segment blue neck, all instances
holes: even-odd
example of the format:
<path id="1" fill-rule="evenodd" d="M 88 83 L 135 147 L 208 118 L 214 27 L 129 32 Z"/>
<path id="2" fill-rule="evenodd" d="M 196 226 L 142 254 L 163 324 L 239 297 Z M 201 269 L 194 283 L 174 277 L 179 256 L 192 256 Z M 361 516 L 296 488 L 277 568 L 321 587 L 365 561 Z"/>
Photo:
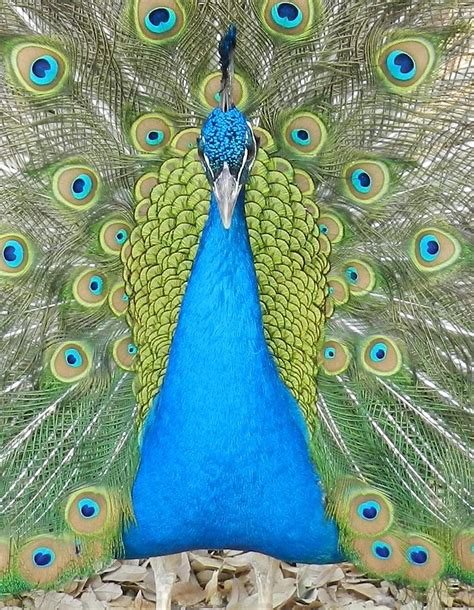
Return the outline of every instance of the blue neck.
<path id="1" fill-rule="evenodd" d="M 339 560 L 337 531 L 333 522 L 326 520 L 319 481 L 309 457 L 305 424 L 295 400 L 281 379 L 265 340 L 257 281 L 244 213 L 244 193 L 237 202 L 230 230 L 223 227 L 215 199 L 211 198 L 210 211 L 186 290 L 172 344 L 164 382 L 145 425 L 141 451 L 141 461 L 133 491 L 133 505 L 138 524 L 127 531 L 124 538 L 127 557 L 167 554 L 195 548 L 232 548 L 260 551 L 290 561 L 323 562 Z"/>

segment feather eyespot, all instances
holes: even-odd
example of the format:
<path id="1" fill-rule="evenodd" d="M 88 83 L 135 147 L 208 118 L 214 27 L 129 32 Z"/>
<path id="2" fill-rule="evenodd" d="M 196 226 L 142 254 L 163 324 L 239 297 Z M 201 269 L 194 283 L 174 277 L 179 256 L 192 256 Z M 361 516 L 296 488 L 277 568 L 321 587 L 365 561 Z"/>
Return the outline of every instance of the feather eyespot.
<path id="1" fill-rule="evenodd" d="M 377 491 L 368 491 L 354 494 L 349 501 L 349 526 L 352 531 L 360 535 L 377 536 L 381 534 L 389 528 L 393 519 L 392 509 L 390 504 L 386 498 Z"/>
<path id="2" fill-rule="evenodd" d="M 327 137 L 327 133 L 325 125 L 316 115 L 309 113 L 299 113 L 286 123 L 284 130 L 285 143 L 294 151 L 301 155 L 308 156 L 315 156 L 323 147 Z"/>
<path id="3" fill-rule="evenodd" d="M 53 191 L 55 198 L 63 204 L 74 209 L 86 209 L 98 201 L 99 193 L 99 178 L 96 172 L 87 166 L 77 165 L 68 165 L 57 170 L 53 176 L 52 183 Z"/>
<path id="4" fill-rule="evenodd" d="M 384 78 L 387 85 L 401 93 L 406 93 L 411 91 L 417 87 L 429 74 L 434 64 L 435 58 L 435 51 L 431 43 L 421 38 L 412 38 L 393 42 L 384 48 L 380 54 L 378 62 L 378 68 Z"/>
<path id="5" fill-rule="evenodd" d="M 83 488 L 69 496 L 66 506 L 65 514 L 67 523 L 76 534 L 85 535 L 94 535 L 100 533 L 110 525 L 111 512 L 108 494 L 103 490 L 95 488 Z"/>
<path id="6" fill-rule="evenodd" d="M 140 177 L 137 181 L 134 188 L 134 192 L 136 201 L 140 202 L 144 199 L 149 197 L 153 189 L 158 183 L 158 178 L 156 172 L 148 172 Z"/>
<path id="7" fill-rule="evenodd" d="M 349 291 L 347 283 L 341 278 L 332 276 L 328 280 L 328 293 L 333 299 L 336 305 L 342 305 L 348 302 L 349 298 Z"/>
<path id="8" fill-rule="evenodd" d="M 55 581 L 69 565 L 73 563 L 75 559 L 75 547 L 72 540 L 57 538 L 50 536 L 39 536 L 32 539 L 21 548 L 18 555 L 18 570 L 21 576 L 31 585 L 44 585 Z"/>
<path id="9" fill-rule="evenodd" d="M 0 234 L 0 276 L 20 276 L 28 270 L 32 262 L 32 257 L 31 248 L 26 238 L 17 234 L 12 233 L 10 234 Z"/>
<path id="10" fill-rule="evenodd" d="M 348 368 L 350 360 L 350 355 L 349 351 L 345 345 L 335 340 L 329 340 L 324 343 L 321 354 L 320 361 L 320 365 L 325 374 L 329 375 L 329 376 L 341 374 Z"/>
<path id="11" fill-rule="evenodd" d="M 428 582 L 440 576 L 444 569 L 444 560 L 437 546 L 427 539 L 420 536 L 411 536 L 408 540 L 405 552 L 406 566 L 406 575 L 412 580 L 419 582 Z"/>
<path id="12" fill-rule="evenodd" d="M 174 138 L 171 145 L 174 150 L 179 153 L 186 153 L 193 149 L 197 149 L 197 140 L 200 135 L 199 129 L 195 128 L 189 128 L 179 132 Z"/>
<path id="13" fill-rule="evenodd" d="M 94 307 L 102 305 L 105 301 L 107 297 L 106 288 L 105 277 L 104 275 L 93 270 L 88 270 L 81 273 L 75 280 L 73 286 L 73 294 L 76 300 L 82 305 L 89 307 Z"/>
<path id="14" fill-rule="evenodd" d="M 135 361 L 138 350 L 137 346 L 133 342 L 129 336 L 116 341 L 113 346 L 113 356 L 117 365 L 124 370 L 131 371 L 135 369 Z"/>
<path id="15" fill-rule="evenodd" d="M 374 288 L 376 281 L 375 274 L 372 268 L 365 262 L 358 260 L 346 261 L 344 272 L 350 291 L 353 296 L 362 296 L 370 292 Z"/>
<path id="16" fill-rule="evenodd" d="M 454 554 L 461 567 L 465 570 L 472 572 L 474 571 L 474 530 L 465 530 L 457 535 L 454 542 Z"/>
<path id="17" fill-rule="evenodd" d="M 24 43 L 13 48 L 11 60 L 13 71 L 15 75 L 22 85 L 28 90 L 36 94 L 52 94 L 57 92 L 65 82 L 65 78 L 67 74 L 67 62 L 65 58 L 59 51 L 48 46 L 30 43 Z"/>
<path id="18" fill-rule="evenodd" d="M 420 231 L 415 235 L 411 245 L 411 253 L 412 259 L 417 267 L 422 271 L 427 272 L 432 272 L 440 270 L 452 264 L 459 258 L 461 251 L 461 247 L 459 241 L 444 230 L 433 228 L 428 228 Z"/>
<path id="19" fill-rule="evenodd" d="M 385 164 L 377 161 L 362 160 L 348 165 L 344 171 L 344 189 L 347 195 L 352 199 L 362 203 L 372 203 L 380 199 L 387 191 L 389 187 L 389 172 Z"/>
<path id="20" fill-rule="evenodd" d="M 141 116 L 132 124 L 130 132 L 132 142 L 135 148 L 140 151 L 146 153 L 151 153 L 156 152 L 165 146 L 169 144 L 172 136 L 172 130 L 171 125 L 167 122 L 162 115 L 154 113 L 149 113 Z"/>
<path id="21" fill-rule="evenodd" d="M 181 6 L 178 0 L 135 0 L 134 15 L 135 22 L 138 33 L 142 39 L 148 42 L 159 43 L 167 42 L 175 37 L 182 30 L 185 20 L 185 15 Z"/>
<path id="22" fill-rule="evenodd" d="M 382 376 L 388 376 L 396 374 L 400 369 L 402 365 L 402 358 L 400 350 L 392 339 L 382 336 L 374 336 L 364 342 L 362 352 L 362 363 L 365 369 L 372 373 Z"/>
<path id="23" fill-rule="evenodd" d="M 115 255 L 119 255 L 124 245 L 127 241 L 131 232 L 131 226 L 127 223 L 119 219 L 112 219 L 102 225 L 99 236 L 100 245 L 105 252 Z"/>
<path id="24" fill-rule="evenodd" d="M 208 109 L 215 108 L 220 105 L 220 97 L 219 93 L 221 86 L 221 72 L 213 72 L 205 78 L 200 88 L 200 97 L 201 101 Z M 240 108 L 244 108 L 249 98 L 249 88 L 244 79 L 238 74 L 234 74 L 232 85 L 232 96 L 234 104 Z"/>
<path id="25" fill-rule="evenodd" d="M 297 37 L 303 35 L 310 27 L 314 21 L 315 5 L 317 3 L 307 0 L 294 0 L 290 2 L 286 2 L 271 0 L 267 0 L 263 6 L 262 14 L 264 23 L 267 27 L 269 32 L 274 35 L 279 35 L 283 37 Z"/>
<path id="26" fill-rule="evenodd" d="M 400 542 L 395 536 L 383 536 L 374 540 L 365 536 L 355 538 L 353 544 L 354 548 L 365 568 L 375 573 L 382 574 L 399 574 L 404 566 L 405 561 Z"/>
<path id="27" fill-rule="evenodd" d="M 119 317 L 126 313 L 128 306 L 129 302 L 129 298 L 125 291 L 125 286 L 123 282 L 120 282 L 112 287 L 110 291 L 109 298 L 109 306 L 113 313 L 118 317 Z"/>
<path id="28" fill-rule="evenodd" d="M 68 383 L 75 382 L 81 379 L 88 374 L 91 368 L 91 359 L 87 349 L 83 344 L 78 343 L 66 342 L 57 347 L 52 356 L 50 365 L 53 375 L 60 381 Z"/>
<path id="29" fill-rule="evenodd" d="M 327 213 L 323 213 L 319 219 L 319 226 L 321 233 L 327 237 L 331 244 L 335 244 L 340 242 L 344 235 L 344 226 L 342 222 L 339 217 L 333 214 Z"/>

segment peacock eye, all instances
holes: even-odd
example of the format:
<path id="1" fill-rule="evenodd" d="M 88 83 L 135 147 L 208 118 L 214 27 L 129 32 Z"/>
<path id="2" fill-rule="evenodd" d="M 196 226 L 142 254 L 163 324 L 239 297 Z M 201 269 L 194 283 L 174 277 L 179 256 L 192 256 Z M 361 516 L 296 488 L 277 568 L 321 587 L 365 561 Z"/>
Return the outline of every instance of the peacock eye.
<path id="1" fill-rule="evenodd" d="M 321 233 L 325 234 L 323 235 L 328 235 L 329 231 L 328 226 L 323 223 L 322 222 L 319 226 Z"/>
<path id="2" fill-rule="evenodd" d="M 272 0 L 266 0 L 266 2 L 262 2 L 262 15 L 264 19 L 264 23 L 270 33 L 275 36 L 276 35 L 282 38 L 293 37 L 297 37 L 305 34 L 314 21 L 315 14 L 318 12 L 319 4 L 316 0 L 294 0 L 291 2 L 284 2 Z"/>
<path id="3" fill-rule="evenodd" d="M 360 169 L 356 169 L 351 176 L 351 181 L 353 186 L 358 192 L 365 193 L 370 193 L 372 181 L 370 176 L 367 172 Z"/>
<path id="4" fill-rule="evenodd" d="M 112 287 L 109 296 L 109 305 L 113 313 L 118 317 L 122 315 L 127 311 L 129 299 L 128 295 L 125 292 L 125 287 L 122 282 L 117 284 Z"/>
<path id="5" fill-rule="evenodd" d="M 357 283 L 359 276 L 356 268 L 354 267 L 348 267 L 345 272 L 346 277 L 349 283 L 352 284 L 357 284 Z"/>
<path id="6" fill-rule="evenodd" d="M 115 240 L 119 245 L 123 245 L 127 239 L 128 237 L 128 231 L 124 229 L 119 229 L 115 234 Z"/>
<path id="7" fill-rule="evenodd" d="M 25 88 L 32 93 L 41 95 L 52 94 L 56 93 L 65 82 L 68 69 L 66 58 L 58 51 L 48 46 L 30 43 L 23 43 L 12 48 L 10 59 L 10 64 L 14 74 L 21 84 Z"/>
<path id="8" fill-rule="evenodd" d="M 362 203 L 371 203 L 376 201 L 382 197 L 387 191 L 389 187 L 389 172 L 387 168 L 383 163 L 373 160 L 362 160 L 350 164 L 346 167 L 343 173 L 345 180 L 345 189 L 346 193 L 350 198 Z"/>
<path id="9" fill-rule="evenodd" d="M 64 358 L 66 365 L 70 367 L 77 368 L 81 366 L 83 362 L 82 356 L 78 349 L 72 348 L 66 350 L 64 354 Z"/>
<path id="10" fill-rule="evenodd" d="M 82 518 L 89 519 L 97 518 L 101 511 L 99 503 L 88 497 L 86 497 L 81 499 L 78 503 L 78 510 Z"/>
<path id="11" fill-rule="evenodd" d="M 13 269 L 17 268 L 21 265 L 24 260 L 25 256 L 25 251 L 23 245 L 19 241 L 15 239 L 11 239 L 4 244 L 2 253 L 3 259 L 7 266 Z"/>
<path id="12" fill-rule="evenodd" d="M 90 292 L 97 296 L 100 296 L 103 292 L 104 288 L 104 284 L 103 280 L 100 276 L 95 275 L 90 279 L 89 286 Z"/>
<path id="13" fill-rule="evenodd" d="M 429 74 L 435 62 L 435 52 L 434 48 L 430 42 L 421 38 L 409 38 L 393 42 L 384 48 L 379 55 L 378 64 L 378 69 L 385 82 L 386 85 L 402 94 L 408 93 L 419 85 Z"/>
<path id="14" fill-rule="evenodd" d="M 90 175 L 82 173 L 76 178 L 75 178 L 71 184 L 71 193 L 74 199 L 78 200 L 82 200 L 89 196 L 93 188 L 93 181 Z"/>
<path id="15" fill-rule="evenodd" d="M 151 146 L 156 146 L 160 144 L 161 144 L 164 139 L 165 136 L 163 131 L 159 130 L 150 130 L 146 135 L 145 139 L 147 143 Z"/>
<path id="16" fill-rule="evenodd" d="M 391 557 L 393 552 L 390 544 L 384 541 L 376 540 L 372 545 L 371 549 L 374 556 L 379 559 L 383 560 L 387 560 Z"/>
<path id="17" fill-rule="evenodd" d="M 59 71 L 59 65 L 57 60 L 50 54 L 45 54 L 33 61 L 30 68 L 30 78 L 33 83 L 40 86 L 50 85 L 57 79 Z"/>
<path id="18" fill-rule="evenodd" d="M 461 247 L 458 241 L 447 232 L 440 229 L 428 228 L 417 233 L 413 241 L 411 250 L 412 258 L 417 266 L 421 271 L 430 272 L 437 271 L 450 265 L 458 259 L 461 251 Z"/>
<path id="19" fill-rule="evenodd" d="M 131 341 L 130 337 L 125 337 L 116 341 L 113 346 L 113 356 L 117 365 L 124 370 L 129 371 L 133 370 L 135 366 L 135 361 L 138 350 L 137 346 Z"/>
<path id="20" fill-rule="evenodd" d="M 103 275 L 91 270 L 86 270 L 80 274 L 75 280 L 73 286 L 73 295 L 77 302 L 86 307 L 93 307 L 102 305 L 106 299 L 105 288 L 105 278 Z"/>
<path id="21" fill-rule="evenodd" d="M 0 234 L 0 275 L 9 276 L 16 276 L 20 275 L 28 269 L 32 261 L 31 250 L 26 239 L 17 234 Z"/>
<path id="22" fill-rule="evenodd" d="M 286 123 L 284 130 L 284 136 L 287 144 L 291 150 L 303 155 L 316 155 L 320 150 L 326 141 L 327 133 L 325 126 L 321 120 L 315 115 L 308 113 L 298 113 Z"/>
<path id="23" fill-rule="evenodd" d="M 336 355 L 336 353 L 335 349 L 331 347 L 327 347 L 324 351 L 324 358 L 327 359 L 334 359 Z"/>
<path id="24" fill-rule="evenodd" d="M 320 363 L 323 371 L 328 375 L 336 375 L 345 371 L 349 365 L 350 355 L 346 346 L 339 342 L 334 340 L 328 340 L 323 346 Z"/>
<path id="25" fill-rule="evenodd" d="M 311 137 L 309 132 L 305 129 L 294 129 L 291 133 L 291 137 L 294 143 L 303 146 L 309 146 L 311 143 Z"/>
<path id="26" fill-rule="evenodd" d="M 33 550 L 32 554 L 32 558 L 33 564 L 37 567 L 42 568 L 46 568 L 52 566 L 56 558 L 54 551 L 48 547 L 38 547 Z"/>
<path id="27" fill-rule="evenodd" d="M 154 113 L 151 113 L 140 116 L 132 125 L 130 131 L 131 140 L 135 148 L 141 152 L 150 153 L 156 153 L 157 150 L 169 144 L 172 136 L 172 130 L 171 126 L 168 122 L 162 115 Z"/>
<path id="28" fill-rule="evenodd" d="M 100 230 L 99 237 L 100 245 L 105 252 L 115 255 L 120 255 L 122 248 L 128 239 L 131 231 L 130 225 L 119 219 L 114 219 L 104 223 Z"/>
<path id="29" fill-rule="evenodd" d="M 77 343 L 63 343 L 55 350 L 50 363 L 52 374 L 59 380 L 68 383 L 77 381 L 86 375 L 89 371 L 91 367 L 91 360 L 84 346 Z"/>
<path id="30" fill-rule="evenodd" d="M 365 341 L 362 353 L 362 364 L 367 370 L 378 375 L 387 376 L 392 375 L 398 372 L 402 365 L 402 357 L 399 349 L 393 340 L 387 337 L 372 337 Z"/>
<path id="31" fill-rule="evenodd" d="M 53 176 L 52 185 L 55 198 L 63 204 L 74 209 L 85 209 L 92 205 L 98 200 L 99 194 L 99 179 L 97 174 L 90 168 L 78 165 L 67 165 L 57 170 Z"/>
<path id="32" fill-rule="evenodd" d="M 326 235 L 332 245 L 339 242 L 342 240 L 344 233 L 344 226 L 340 218 L 333 214 L 327 213 L 323 213 L 320 218 L 320 222 L 319 227 L 321 232 Z"/>
<path id="33" fill-rule="evenodd" d="M 419 244 L 419 252 L 422 259 L 427 262 L 432 262 L 439 256 L 440 252 L 440 244 L 438 238 L 433 234 L 429 234 L 422 237 Z"/>
<path id="34" fill-rule="evenodd" d="M 371 349 L 369 353 L 370 355 L 370 359 L 374 362 L 381 362 L 386 358 L 388 349 L 386 344 L 382 342 L 377 342 Z"/>
<path id="35" fill-rule="evenodd" d="M 392 77 L 401 81 L 406 81 L 412 79 L 416 74 L 416 64 L 414 59 L 406 52 L 399 50 L 394 50 L 387 55 L 386 62 L 387 69 Z"/>
<path id="36" fill-rule="evenodd" d="M 416 566 L 422 566 L 426 564 L 429 558 L 429 552 L 427 548 L 421 545 L 417 545 L 408 548 L 406 553 L 408 561 L 412 564 Z"/>
<path id="37" fill-rule="evenodd" d="M 145 18 L 145 27 L 151 32 L 155 34 L 163 34 L 172 30 L 175 26 L 177 21 L 177 17 L 176 13 L 173 9 L 165 7 L 160 7 L 149 11 Z"/>
<path id="38" fill-rule="evenodd" d="M 360 517 L 365 520 L 371 521 L 377 518 L 381 510 L 381 507 L 379 503 L 375 501 L 367 501 L 360 504 L 357 509 L 357 512 Z"/>
<path id="39" fill-rule="evenodd" d="M 272 7 L 271 12 L 272 19 L 277 25 L 287 29 L 292 29 L 300 25 L 303 20 L 303 14 L 300 8 L 295 4 L 291 2 L 279 2 Z"/>

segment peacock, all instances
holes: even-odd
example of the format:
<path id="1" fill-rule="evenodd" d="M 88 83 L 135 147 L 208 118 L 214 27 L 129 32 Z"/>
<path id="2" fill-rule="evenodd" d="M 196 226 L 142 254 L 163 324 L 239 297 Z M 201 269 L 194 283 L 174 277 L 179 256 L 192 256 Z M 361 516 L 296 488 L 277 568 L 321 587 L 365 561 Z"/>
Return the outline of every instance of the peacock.
<path id="1" fill-rule="evenodd" d="M 286 561 L 324 564 L 350 559 L 370 574 L 426 588 L 449 576 L 473 582 L 471 355 L 472 240 L 469 224 L 472 51 L 469 22 L 474 7 L 465 0 L 2 0 L 0 12 L 1 97 L 0 260 L 0 592 L 13 594 L 33 588 L 50 589 L 106 566 L 112 558 L 160 557 L 199 548 L 251 550 Z"/>

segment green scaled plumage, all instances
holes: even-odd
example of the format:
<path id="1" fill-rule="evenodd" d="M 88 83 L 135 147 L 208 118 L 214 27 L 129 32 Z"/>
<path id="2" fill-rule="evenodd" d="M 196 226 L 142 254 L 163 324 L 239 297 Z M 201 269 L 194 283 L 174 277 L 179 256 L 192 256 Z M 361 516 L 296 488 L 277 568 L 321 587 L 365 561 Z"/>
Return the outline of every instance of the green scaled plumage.
<path id="1" fill-rule="evenodd" d="M 121 527 L 132 519 L 130 492 L 137 464 L 140 428 L 166 370 L 167 357 L 182 298 L 208 208 L 209 187 L 193 150 L 204 117 L 218 103 L 219 81 L 215 41 L 232 20 L 240 31 L 233 96 L 252 124 L 262 146 L 248 188 L 246 211 L 257 273 L 266 335 L 281 375 L 299 403 L 310 430 L 314 459 L 327 493 L 327 512 L 338 520 L 345 552 L 368 571 L 424 586 L 447 574 L 472 580 L 472 423 L 468 392 L 472 330 L 468 328 L 472 251 L 468 230 L 470 168 L 468 147 L 469 85 L 472 61 L 468 45 L 469 2 L 335 0 L 295 3 L 302 17 L 295 29 L 271 21 L 277 2 L 163 0 L 159 5 L 176 9 L 177 18 L 168 31 L 147 32 L 142 25 L 152 0 L 25 1 L 20 5 L 0 0 L 1 90 L 0 250 L 23 259 L 13 267 L 0 260 L 0 592 L 15 592 L 33 586 L 52 588 L 72 575 L 91 572 L 121 550 Z M 395 79 L 387 67 L 399 50 L 409 55 L 421 70 L 411 78 Z M 77 522 L 75 511 L 83 499 L 99 507 L 100 520 L 90 530 Z M 32 62 L 45 56 L 57 67 L 49 82 L 34 83 L 30 70 Z M 32 548 L 53 548 L 56 567 L 36 570 L 30 560 Z M 424 568 L 410 562 L 410 549 L 422 549 L 430 556 Z M 365 504 L 381 509 L 375 522 L 363 521 L 359 508 Z M 375 552 L 378 547 L 390 554 L 382 560 Z"/>

